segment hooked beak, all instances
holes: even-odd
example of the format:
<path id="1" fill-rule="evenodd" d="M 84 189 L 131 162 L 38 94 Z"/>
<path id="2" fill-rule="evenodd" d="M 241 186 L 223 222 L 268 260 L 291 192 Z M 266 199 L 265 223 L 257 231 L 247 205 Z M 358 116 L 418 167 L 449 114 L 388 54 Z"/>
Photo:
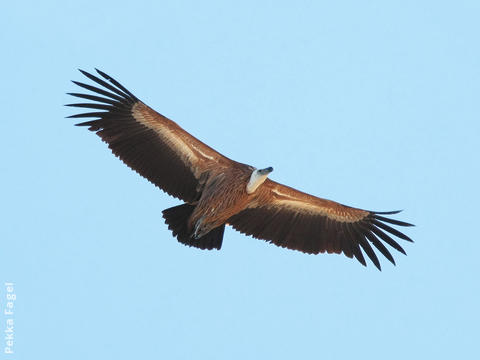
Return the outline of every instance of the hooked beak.
<path id="1" fill-rule="evenodd" d="M 262 175 L 266 175 L 272 172 L 273 172 L 273 167 L 269 167 L 267 168 L 258 170 L 258 172 Z"/>

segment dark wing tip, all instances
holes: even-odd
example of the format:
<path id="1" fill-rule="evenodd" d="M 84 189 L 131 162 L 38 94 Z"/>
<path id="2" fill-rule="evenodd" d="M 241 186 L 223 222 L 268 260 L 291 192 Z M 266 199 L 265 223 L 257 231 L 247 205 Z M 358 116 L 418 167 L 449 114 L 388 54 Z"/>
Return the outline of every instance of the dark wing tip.
<path id="1" fill-rule="evenodd" d="M 397 214 L 402 210 L 398 210 L 394 211 L 378 212 L 371 211 L 362 221 L 357 223 L 359 226 L 354 228 L 358 231 L 356 242 L 360 245 L 367 255 L 377 268 L 381 271 L 380 267 L 374 256 L 370 256 L 371 250 L 365 246 L 365 240 L 367 239 L 369 243 L 375 247 L 382 255 L 394 265 L 396 265 L 395 261 L 389 250 L 385 247 L 384 243 L 389 245 L 401 253 L 406 254 L 405 250 L 401 247 L 399 243 L 390 236 L 392 235 L 405 241 L 413 242 L 413 240 L 402 232 L 388 225 L 391 224 L 395 226 L 409 227 L 414 225 L 409 223 L 387 217 L 380 215 L 390 215 Z"/>
<path id="2" fill-rule="evenodd" d="M 402 221 L 381 216 L 375 214 L 377 214 L 378 213 L 374 213 L 373 216 L 373 218 L 378 220 L 399 226 L 409 227 L 416 226 L 413 224 Z"/>
<path id="3" fill-rule="evenodd" d="M 382 271 L 380 261 L 379 262 L 378 257 L 377 259 L 373 258 L 373 259 L 369 257 L 372 262 L 379 271 Z"/>
<path id="4" fill-rule="evenodd" d="M 356 242 L 368 257 L 375 266 L 377 269 L 381 271 L 381 265 L 379 260 L 375 252 L 372 248 L 370 243 L 368 241 L 365 234 L 358 231 L 353 228 L 350 232 L 350 241 L 352 241 Z"/>
<path id="5" fill-rule="evenodd" d="M 403 211 L 404 210 L 396 210 L 392 211 L 387 211 L 383 212 L 373 211 L 369 211 L 374 214 L 386 215 L 390 215 L 397 214 Z"/>
<path id="6" fill-rule="evenodd" d="M 138 100 L 132 93 L 116 80 L 112 77 L 104 72 L 96 68 L 95 69 L 99 75 L 100 75 L 108 81 L 110 82 L 122 91 L 131 97 L 132 99 L 137 100 Z"/>
<path id="7" fill-rule="evenodd" d="M 92 75 L 86 71 L 82 70 L 83 69 L 78 69 L 78 71 L 82 73 L 84 75 L 88 77 L 90 75 Z"/>
<path id="8" fill-rule="evenodd" d="M 94 68 L 98 74 L 99 74 L 103 77 L 108 80 L 112 79 L 111 78 L 109 75 L 102 71 L 97 68 Z"/>

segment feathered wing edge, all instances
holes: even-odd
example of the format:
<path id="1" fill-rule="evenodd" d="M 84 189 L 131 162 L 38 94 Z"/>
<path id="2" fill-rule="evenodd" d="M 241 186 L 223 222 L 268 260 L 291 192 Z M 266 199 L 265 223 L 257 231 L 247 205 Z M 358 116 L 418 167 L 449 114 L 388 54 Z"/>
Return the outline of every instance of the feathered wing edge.
<path id="1" fill-rule="evenodd" d="M 253 202 L 249 207 L 229 219 L 228 223 L 235 229 L 247 235 L 270 242 L 278 246 L 313 254 L 324 253 L 343 253 L 350 258 L 356 258 L 362 265 L 367 266 L 364 253 L 380 271 L 381 265 L 374 248 L 395 265 L 395 260 L 385 244 L 406 255 L 406 251 L 402 247 L 393 237 L 412 242 L 410 238 L 398 230 L 389 225 L 408 227 L 414 225 L 384 216 L 396 214 L 401 211 L 379 212 L 367 211 L 350 207 L 334 202 L 314 197 L 289 188 L 289 201 L 282 202 L 277 193 L 268 197 L 260 195 L 262 201 Z M 302 207 L 302 202 L 309 198 L 317 200 L 317 204 L 307 203 Z M 299 201 L 290 202 L 297 192 Z"/>
<path id="2" fill-rule="evenodd" d="M 80 69 L 81 73 L 97 85 L 95 86 L 76 81 L 72 81 L 76 85 L 88 91 L 87 93 L 67 93 L 75 97 L 90 101 L 83 103 L 66 104 L 69 106 L 94 110 L 70 116 L 68 118 L 93 118 L 93 120 L 78 123 L 77 126 L 87 126 L 107 143 L 112 152 L 131 168 L 157 186 L 171 195 L 188 202 L 192 202 L 198 199 L 206 175 L 202 165 L 214 158 L 219 161 L 229 160 L 189 134 L 175 123 L 147 106 L 117 81 L 100 70 L 96 70 L 101 78 Z"/>

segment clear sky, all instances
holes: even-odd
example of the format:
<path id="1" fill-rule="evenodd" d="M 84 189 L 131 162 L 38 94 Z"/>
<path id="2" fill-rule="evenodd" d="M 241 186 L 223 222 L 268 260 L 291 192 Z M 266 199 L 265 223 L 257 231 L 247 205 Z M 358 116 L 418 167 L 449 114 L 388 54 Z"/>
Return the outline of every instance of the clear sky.
<path id="1" fill-rule="evenodd" d="M 2 131 L 0 233 L 0 332 L 5 333 L 8 319 L 13 319 L 14 355 L 4 354 L 5 340 L 0 342 L 0 359 L 368 359 L 473 358 L 478 352 L 480 309 L 478 210 L 480 115 L 480 2 L 476 1 L 161 1 L 43 1 L 7 2 L 0 13 Z M 85 80 L 76 68 L 92 71 L 96 66 L 112 75 L 149 105 L 228 157 L 259 167 L 274 166 L 273 179 L 318 196 L 374 211 L 404 209 L 396 218 L 418 225 L 405 231 L 416 243 L 402 243 L 409 256 L 396 253 L 397 267 L 384 260 L 382 272 L 339 255 L 311 256 L 279 248 L 227 229 L 222 251 L 206 252 L 178 244 L 162 221 L 161 210 L 180 203 L 144 180 L 115 158 L 97 136 L 64 117 L 76 112 L 61 105 L 74 101 L 65 93 L 79 90 L 69 80 Z M 8 292 L 4 282 L 13 282 L 14 315 L 5 316 Z"/>

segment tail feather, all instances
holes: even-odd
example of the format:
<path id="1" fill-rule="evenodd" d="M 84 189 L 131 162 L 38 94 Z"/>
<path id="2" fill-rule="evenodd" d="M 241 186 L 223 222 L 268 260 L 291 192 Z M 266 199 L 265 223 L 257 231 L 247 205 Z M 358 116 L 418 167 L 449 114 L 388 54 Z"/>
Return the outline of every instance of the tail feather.
<path id="1" fill-rule="evenodd" d="M 163 217 L 168 227 L 177 238 L 178 241 L 186 245 L 208 250 L 215 249 L 220 249 L 222 244 L 225 226 L 223 225 L 214 229 L 199 239 L 192 237 L 192 231 L 188 226 L 188 221 L 195 207 L 196 206 L 185 203 L 181 205 L 166 209 L 162 211 Z"/>

